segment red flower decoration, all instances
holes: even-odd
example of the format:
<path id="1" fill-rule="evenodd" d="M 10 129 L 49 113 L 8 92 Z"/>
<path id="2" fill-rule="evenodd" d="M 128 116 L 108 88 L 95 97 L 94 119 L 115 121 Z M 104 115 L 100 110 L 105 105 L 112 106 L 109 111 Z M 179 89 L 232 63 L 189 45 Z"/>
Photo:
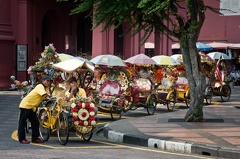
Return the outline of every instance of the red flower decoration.
<path id="1" fill-rule="evenodd" d="M 93 117 L 94 111 L 94 107 L 93 107 L 90 105 L 94 103 L 85 102 L 87 103 L 85 103 L 79 102 L 75 107 L 71 109 L 72 115 L 73 113 L 72 117 L 72 121 L 73 120 L 75 125 L 78 126 L 91 126 L 96 124 L 95 119 L 94 115 Z M 83 109 L 83 105 L 84 103 L 84 107 Z"/>
<path id="2" fill-rule="evenodd" d="M 78 121 L 79 120 L 77 116 L 74 116 L 72 117 L 73 121 Z"/>
<path id="3" fill-rule="evenodd" d="M 139 102 L 139 95 L 137 93 L 134 97 L 134 101 L 137 102 Z"/>
<path id="4" fill-rule="evenodd" d="M 84 125 L 84 121 L 80 120 L 79 121 L 79 125 L 83 126 Z"/>
<path id="5" fill-rule="evenodd" d="M 87 113 L 86 115 L 86 112 L 83 112 L 82 115 L 82 117 L 86 117 Z"/>
<path id="6" fill-rule="evenodd" d="M 90 120 L 92 121 L 96 119 L 95 118 L 94 116 L 90 116 L 89 119 Z"/>
<path id="7" fill-rule="evenodd" d="M 81 110 L 82 106 L 82 103 L 79 102 L 78 104 L 78 108 L 80 108 Z"/>
<path id="8" fill-rule="evenodd" d="M 86 109 L 89 109 L 90 108 L 90 104 L 88 102 L 86 103 L 85 104 Z"/>
<path id="9" fill-rule="evenodd" d="M 89 120 L 88 123 L 88 125 L 91 125 L 92 120 Z"/>
<path id="10" fill-rule="evenodd" d="M 94 111 L 94 107 L 90 107 L 89 110 L 90 111 Z"/>
<path id="11" fill-rule="evenodd" d="M 79 109 L 75 107 L 75 108 L 72 109 L 72 112 L 78 112 Z"/>

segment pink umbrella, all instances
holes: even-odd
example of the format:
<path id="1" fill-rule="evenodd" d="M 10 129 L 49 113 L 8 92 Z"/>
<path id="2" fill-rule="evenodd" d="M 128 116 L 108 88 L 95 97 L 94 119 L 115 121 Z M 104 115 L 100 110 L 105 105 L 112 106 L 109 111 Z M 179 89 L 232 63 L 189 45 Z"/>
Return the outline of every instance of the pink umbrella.
<path id="1" fill-rule="evenodd" d="M 124 61 L 127 63 L 136 64 L 140 65 L 149 64 L 156 64 L 156 62 L 152 59 L 146 55 L 144 54 L 140 54 L 136 55 L 127 59 L 127 60 Z"/>
<path id="2" fill-rule="evenodd" d="M 209 44 L 212 48 L 217 49 L 226 49 L 230 46 L 232 45 L 228 43 L 218 42 L 211 42 L 213 43 L 208 43 L 208 46 Z"/>
<path id="3" fill-rule="evenodd" d="M 233 44 L 229 46 L 229 48 L 234 49 L 240 49 L 240 44 Z"/>

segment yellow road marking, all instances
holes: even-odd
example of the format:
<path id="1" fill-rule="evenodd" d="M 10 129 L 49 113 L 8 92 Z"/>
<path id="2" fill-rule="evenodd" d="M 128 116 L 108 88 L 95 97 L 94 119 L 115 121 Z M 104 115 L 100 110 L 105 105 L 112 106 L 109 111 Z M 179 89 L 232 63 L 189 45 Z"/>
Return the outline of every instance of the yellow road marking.
<path id="1" fill-rule="evenodd" d="M 135 147 L 131 146 L 123 145 L 112 143 L 110 143 L 102 141 L 90 140 L 97 143 L 99 143 L 107 145 L 111 145 L 109 146 L 82 146 L 73 147 L 69 146 L 69 147 L 65 145 L 66 146 L 57 147 L 59 146 L 51 146 L 43 144 L 39 144 L 31 143 L 30 144 L 43 147 L 54 149 L 60 149 L 65 148 L 63 149 L 69 148 L 67 149 L 73 148 L 77 148 L 90 149 L 88 148 L 96 149 L 103 148 L 101 149 L 116 148 L 128 148 L 137 150 L 141 150 L 153 152 L 168 154 L 172 155 L 181 156 L 193 157 L 197 158 L 208 159 L 213 159 L 211 158 L 202 156 L 198 156 L 190 154 L 182 154 L 170 152 L 158 149 L 151 149 L 148 147 L 149 148 Z M 12 138 L 17 141 L 18 141 L 17 132 L 17 130 L 15 130 L 12 134 Z M 80 138 L 78 137 L 71 137 L 74 138 Z"/>
<path id="2" fill-rule="evenodd" d="M 17 141 L 18 141 L 17 133 L 18 133 L 16 129 L 12 134 L 11 136 L 12 138 L 13 139 Z"/>

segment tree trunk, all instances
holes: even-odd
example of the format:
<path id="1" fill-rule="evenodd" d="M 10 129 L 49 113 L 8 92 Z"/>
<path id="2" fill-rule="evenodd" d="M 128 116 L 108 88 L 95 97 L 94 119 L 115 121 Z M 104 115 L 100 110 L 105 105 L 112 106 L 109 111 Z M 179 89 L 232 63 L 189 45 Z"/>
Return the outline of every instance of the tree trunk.
<path id="1" fill-rule="evenodd" d="M 201 61 L 199 54 L 197 50 L 196 45 L 197 39 L 196 41 L 193 37 L 192 39 L 188 39 L 184 41 L 181 41 L 182 46 L 181 47 L 183 55 L 183 60 L 185 65 L 188 82 L 190 89 L 190 107 L 185 116 L 185 121 L 188 122 L 201 122 L 203 119 L 203 106 L 204 96 L 205 82 L 205 78 L 202 72 Z"/>

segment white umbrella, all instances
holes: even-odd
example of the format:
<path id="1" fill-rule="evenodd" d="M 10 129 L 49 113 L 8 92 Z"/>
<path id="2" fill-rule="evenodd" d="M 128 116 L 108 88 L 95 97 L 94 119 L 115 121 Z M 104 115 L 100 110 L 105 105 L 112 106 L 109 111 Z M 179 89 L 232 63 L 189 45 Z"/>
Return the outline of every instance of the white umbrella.
<path id="1" fill-rule="evenodd" d="M 169 56 L 176 60 L 180 63 L 181 62 L 182 64 L 183 61 L 182 54 L 176 54 Z"/>
<path id="2" fill-rule="evenodd" d="M 90 60 L 93 63 L 97 65 L 101 65 L 112 66 L 126 66 L 125 62 L 119 57 L 114 55 L 106 54 L 105 55 L 101 55 L 97 56 Z"/>
<path id="3" fill-rule="evenodd" d="M 227 55 L 223 53 L 219 52 L 213 52 L 206 54 L 209 55 L 212 59 L 216 60 L 217 59 L 230 60 L 231 58 Z"/>
<path id="4" fill-rule="evenodd" d="M 58 56 L 61 62 L 62 61 L 69 60 L 70 59 L 74 59 L 75 57 L 71 55 L 63 53 L 59 53 Z"/>
<path id="5" fill-rule="evenodd" d="M 169 56 L 163 55 L 158 55 L 151 58 L 159 65 L 179 65 L 180 63 L 176 60 L 173 58 Z"/>
<path id="6" fill-rule="evenodd" d="M 77 59 L 68 59 L 70 60 L 66 60 L 52 65 L 53 67 L 54 68 L 60 70 L 64 72 L 72 72 L 79 68 L 85 67 L 86 68 L 90 71 L 92 72 L 94 71 L 94 67 L 88 64 L 84 61 Z"/>

